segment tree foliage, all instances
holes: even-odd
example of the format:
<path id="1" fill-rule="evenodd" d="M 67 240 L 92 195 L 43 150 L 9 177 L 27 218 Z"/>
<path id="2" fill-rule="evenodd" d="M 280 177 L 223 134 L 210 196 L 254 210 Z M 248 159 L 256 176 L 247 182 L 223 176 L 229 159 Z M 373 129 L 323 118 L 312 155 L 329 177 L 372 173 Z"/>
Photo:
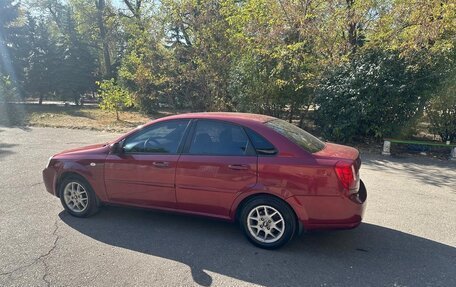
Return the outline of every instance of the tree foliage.
<path id="1" fill-rule="evenodd" d="M 448 58 L 448 60 L 442 68 L 442 69 L 447 70 L 442 74 L 446 76 L 441 80 L 440 85 L 433 90 L 433 94 L 426 107 L 426 113 L 428 117 L 430 125 L 430 131 L 435 134 L 439 135 L 442 141 L 449 141 L 456 142 L 456 67 L 455 63 L 456 59 L 456 53 L 454 53 L 452 57 Z"/>
<path id="2" fill-rule="evenodd" d="M 432 99 L 429 103 L 427 111 L 430 122 L 431 128 L 430 130 L 435 134 L 439 135 L 442 141 L 456 141 L 456 97 L 454 97 L 454 90 L 443 93 Z"/>
<path id="3" fill-rule="evenodd" d="M 24 41 L 25 34 L 23 20 L 20 9 L 19 4 L 14 1 L 8 0 L 2 0 L 0 3 L 0 86 L 0 92 L 1 90 L 0 99 L 6 101 L 16 99 L 21 95 L 21 89 L 23 85 L 24 76 L 21 68 L 24 66 L 24 58 L 22 44 Z"/>
<path id="4" fill-rule="evenodd" d="M 349 63 L 345 64 L 330 72 L 322 82 L 317 93 L 316 103 L 318 107 L 317 114 L 317 122 L 322 128 L 324 135 L 328 138 L 343 141 L 350 141 L 366 137 L 375 138 L 398 136 L 402 134 L 402 127 L 408 126 L 420 115 L 427 100 L 427 91 L 437 79 L 433 77 L 433 73 L 426 68 L 414 69 L 400 58 L 396 53 L 375 50 L 364 53 L 352 59 Z"/>
<path id="5" fill-rule="evenodd" d="M 236 111 L 265 113 L 302 124 L 313 113 L 327 139 L 352 140 L 361 137 L 379 138 L 400 133 L 409 128 L 427 110 L 438 109 L 437 98 L 443 93 L 452 100 L 456 95 L 442 86 L 452 73 L 448 65 L 453 61 L 456 39 L 456 5 L 454 0 L 331 0 L 124 0 L 120 1 L 104 0 L 0 0 L 0 39 L 2 90 L 15 97 L 54 98 L 77 102 L 82 95 L 97 91 L 95 82 L 114 79 L 116 86 L 129 93 L 137 108 L 150 114 L 164 106 L 179 110 L 204 111 Z"/>

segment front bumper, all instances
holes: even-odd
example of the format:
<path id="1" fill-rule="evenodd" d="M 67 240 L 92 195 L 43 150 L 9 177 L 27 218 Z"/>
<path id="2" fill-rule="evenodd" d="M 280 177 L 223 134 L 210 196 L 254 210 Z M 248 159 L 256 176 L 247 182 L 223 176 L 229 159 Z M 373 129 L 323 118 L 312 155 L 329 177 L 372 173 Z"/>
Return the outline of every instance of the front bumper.
<path id="1" fill-rule="evenodd" d="M 44 183 L 47 191 L 48 192 L 53 195 L 56 196 L 56 189 L 55 191 L 56 183 L 56 171 L 52 168 L 46 168 L 42 171 L 43 179 Z"/>

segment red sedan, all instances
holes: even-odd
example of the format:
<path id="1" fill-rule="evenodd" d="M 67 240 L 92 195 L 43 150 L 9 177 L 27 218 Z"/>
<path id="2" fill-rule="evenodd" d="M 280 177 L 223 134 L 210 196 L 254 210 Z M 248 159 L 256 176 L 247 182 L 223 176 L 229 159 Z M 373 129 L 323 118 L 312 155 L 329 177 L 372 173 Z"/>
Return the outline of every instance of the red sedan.
<path id="1" fill-rule="evenodd" d="M 59 198 L 67 212 L 78 217 L 86 217 L 95 213 L 102 204 L 124 205 L 172 211 L 213 217 L 238 222 L 248 239 L 257 246 L 270 249 L 281 247 L 302 230 L 352 228 L 360 225 L 365 207 L 366 190 L 358 174 L 361 163 L 358 150 L 350 147 L 323 142 L 305 131 L 285 121 L 264 115 L 233 113 L 192 113 L 172 116 L 155 120 L 124 135 L 111 143 L 95 145 L 66 151 L 51 157 L 44 171 L 43 176 L 47 191 Z"/>

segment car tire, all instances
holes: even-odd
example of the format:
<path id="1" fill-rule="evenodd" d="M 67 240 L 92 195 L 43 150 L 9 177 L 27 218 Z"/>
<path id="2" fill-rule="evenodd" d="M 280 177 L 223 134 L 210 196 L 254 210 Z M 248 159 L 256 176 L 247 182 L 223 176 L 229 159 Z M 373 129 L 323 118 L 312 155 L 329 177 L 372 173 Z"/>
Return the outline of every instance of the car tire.
<path id="1" fill-rule="evenodd" d="M 270 196 L 257 196 L 247 201 L 242 207 L 239 219 L 241 228 L 249 241 L 258 247 L 266 249 L 276 249 L 281 247 L 290 241 L 295 233 L 297 226 L 295 213 L 287 203 L 280 199 Z"/>
<path id="2" fill-rule="evenodd" d="M 100 202 L 93 189 L 87 181 L 83 178 L 79 176 L 71 176 L 66 178 L 60 183 L 59 188 L 59 194 L 61 202 L 66 211 L 70 214 L 76 217 L 88 217 L 96 213 L 99 209 Z"/>

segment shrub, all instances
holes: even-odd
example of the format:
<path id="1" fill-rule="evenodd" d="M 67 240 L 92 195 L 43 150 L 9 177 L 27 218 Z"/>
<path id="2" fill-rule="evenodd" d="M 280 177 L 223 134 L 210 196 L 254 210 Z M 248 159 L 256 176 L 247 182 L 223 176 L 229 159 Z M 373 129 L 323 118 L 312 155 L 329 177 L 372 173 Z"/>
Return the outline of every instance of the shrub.
<path id="1" fill-rule="evenodd" d="M 430 78 L 426 71 L 413 69 L 402 59 L 397 54 L 381 51 L 366 51 L 360 55 L 326 75 L 318 88 L 316 98 L 316 122 L 322 130 L 324 136 L 329 139 L 345 142 L 367 138 L 379 139 L 388 136 L 393 136 L 403 133 L 404 129 L 410 127 L 412 122 L 421 115 L 426 101 L 425 94 Z"/>
<path id="2" fill-rule="evenodd" d="M 430 131 L 435 134 L 439 135 L 442 141 L 456 141 L 456 92 L 452 89 L 431 99 L 427 107 L 427 114 L 429 119 L 430 125 Z"/>
<path id="3" fill-rule="evenodd" d="M 100 106 L 101 109 L 116 112 L 116 119 L 119 120 L 119 111 L 125 108 L 133 105 L 133 101 L 131 96 L 129 92 L 125 89 L 115 83 L 114 79 L 109 80 L 105 80 L 101 82 L 96 82 L 99 87 L 99 93 L 102 99 Z"/>

